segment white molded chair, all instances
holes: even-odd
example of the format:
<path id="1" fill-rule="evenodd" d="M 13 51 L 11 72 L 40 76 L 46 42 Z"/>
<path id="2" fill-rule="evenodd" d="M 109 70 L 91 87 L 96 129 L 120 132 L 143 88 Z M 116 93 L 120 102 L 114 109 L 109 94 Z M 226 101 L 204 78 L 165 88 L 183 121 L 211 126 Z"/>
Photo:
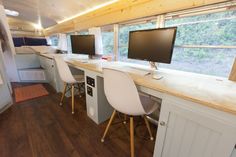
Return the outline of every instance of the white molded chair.
<path id="1" fill-rule="evenodd" d="M 72 104 L 72 114 L 74 114 L 74 91 L 75 85 L 78 85 L 78 89 L 80 93 L 80 89 L 83 87 L 84 81 L 84 75 L 77 75 L 73 76 L 67 64 L 63 59 L 64 58 L 59 57 L 55 57 L 54 59 L 58 70 L 59 75 L 61 79 L 64 83 L 64 88 L 60 103 L 60 105 L 62 105 L 64 97 L 67 91 L 67 87 L 69 87 L 69 88 L 68 92 L 71 88 Z"/>
<path id="2" fill-rule="evenodd" d="M 130 141 L 131 153 L 131 157 L 134 157 L 134 127 L 133 116 L 143 116 L 150 136 L 150 139 L 153 140 L 153 138 L 149 124 L 146 115 L 150 114 L 158 108 L 158 103 L 149 97 L 139 93 L 132 78 L 125 72 L 124 72 L 117 70 L 108 68 L 104 68 L 103 70 L 104 84 L 105 95 L 106 95 L 108 101 L 114 109 L 114 111 L 105 130 L 104 134 L 101 140 L 103 143 L 105 137 L 112 122 L 117 111 L 125 114 L 130 116 Z"/>

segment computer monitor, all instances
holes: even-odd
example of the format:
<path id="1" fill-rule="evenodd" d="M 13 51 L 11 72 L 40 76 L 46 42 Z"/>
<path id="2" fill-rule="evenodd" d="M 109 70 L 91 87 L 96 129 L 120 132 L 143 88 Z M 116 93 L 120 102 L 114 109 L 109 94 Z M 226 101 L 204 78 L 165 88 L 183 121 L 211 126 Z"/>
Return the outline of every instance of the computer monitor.
<path id="1" fill-rule="evenodd" d="M 91 55 L 89 56 L 95 55 L 95 36 L 93 35 L 71 35 L 71 41 L 72 53 L 80 54 L 84 54 Z"/>
<path id="2" fill-rule="evenodd" d="M 171 63 L 172 56 L 174 45 L 176 34 L 177 27 L 172 27 L 168 28 L 164 28 L 145 30 L 131 31 L 129 35 L 128 57 L 128 58 L 133 59 L 144 60 L 152 62 L 167 63 Z"/>

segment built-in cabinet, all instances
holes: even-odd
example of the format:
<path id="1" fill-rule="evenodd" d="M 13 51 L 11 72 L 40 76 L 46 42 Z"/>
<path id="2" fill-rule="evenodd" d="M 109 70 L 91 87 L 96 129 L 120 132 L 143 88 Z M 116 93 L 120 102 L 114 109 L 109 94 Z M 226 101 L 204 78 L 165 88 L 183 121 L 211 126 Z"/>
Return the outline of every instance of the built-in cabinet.
<path id="1" fill-rule="evenodd" d="M 97 75 L 97 74 L 91 71 L 86 70 L 85 75 L 85 81 L 86 101 L 87 115 L 97 124 L 99 124 L 109 119 L 112 113 L 113 109 L 109 103 L 108 102 L 105 95 L 104 88 L 104 82 L 102 77 L 98 76 Z"/>
<path id="2" fill-rule="evenodd" d="M 47 82 L 52 86 L 53 86 L 56 91 L 60 91 L 60 88 L 58 84 L 58 80 L 56 80 L 60 77 L 57 77 L 57 70 L 55 66 L 54 60 L 52 59 L 47 58 L 45 57 L 39 56 L 39 59 L 41 67 L 43 68 L 45 73 Z"/>
<path id="3" fill-rule="evenodd" d="M 194 103 L 170 96 L 165 96 L 163 99 L 156 141 L 154 157 L 159 157 L 235 157 L 235 154 L 233 155 L 234 148 L 236 143 L 236 120 L 235 116 Z"/>
<path id="4" fill-rule="evenodd" d="M 21 53 L 23 54 L 17 54 L 15 55 L 15 59 L 17 67 L 18 74 L 19 76 L 20 82 L 46 82 L 46 76 L 43 69 L 40 66 L 40 62 L 38 56 L 39 55 L 33 54 L 25 54 Z"/>
<path id="5" fill-rule="evenodd" d="M 37 56 L 39 57 L 40 65 L 44 70 L 44 71 L 46 78 L 47 82 L 58 92 L 62 92 L 64 87 L 64 84 L 59 75 L 58 70 L 56 66 L 55 61 L 52 59 L 41 56 Z M 83 75 L 84 73 L 84 72 L 76 68 L 69 66 L 70 69 L 72 74 L 75 75 Z M 70 96 L 70 94 L 66 94 L 66 96 Z"/>

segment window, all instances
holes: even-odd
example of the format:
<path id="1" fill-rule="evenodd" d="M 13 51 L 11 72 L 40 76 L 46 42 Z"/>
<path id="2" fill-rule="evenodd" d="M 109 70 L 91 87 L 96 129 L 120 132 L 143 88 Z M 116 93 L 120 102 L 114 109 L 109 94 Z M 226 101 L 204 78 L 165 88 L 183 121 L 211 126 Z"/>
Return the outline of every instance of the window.
<path id="1" fill-rule="evenodd" d="M 110 26 L 106 26 L 102 27 L 102 38 L 103 50 L 103 54 L 106 55 L 114 55 L 114 32 L 113 25 L 108 25 Z"/>
<path id="2" fill-rule="evenodd" d="M 124 61 L 134 62 L 137 63 L 146 64 L 146 61 L 141 61 L 128 59 L 128 50 L 129 32 L 131 31 L 138 30 L 151 29 L 156 28 L 156 22 L 154 21 L 144 21 L 146 22 L 132 25 L 120 25 L 119 30 L 119 60 Z"/>
<path id="3" fill-rule="evenodd" d="M 89 31 L 87 30 L 83 30 L 78 32 L 77 31 L 78 35 L 89 35 Z"/>
<path id="4" fill-rule="evenodd" d="M 68 53 L 72 53 L 71 41 L 71 37 L 69 36 L 76 34 L 73 32 L 69 33 L 66 34 L 67 42 L 67 46 L 68 48 L 67 49 Z"/>
<path id="5" fill-rule="evenodd" d="M 49 37 L 49 38 L 51 42 L 51 46 L 53 46 L 57 47 L 58 45 L 59 38 L 58 35 L 53 35 Z"/>
<path id="6" fill-rule="evenodd" d="M 177 33 L 174 51 L 173 54 L 172 63 L 169 65 L 165 64 L 161 64 L 161 67 L 163 67 L 186 71 L 204 74 L 217 76 L 228 77 L 235 57 L 236 57 L 236 11 L 227 11 L 215 13 L 210 13 L 202 15 L 191 16 L 187 17 L 181 17 L 173 19 L 167 19 L 165 22 L 165 27 L 177 26 Z"/>

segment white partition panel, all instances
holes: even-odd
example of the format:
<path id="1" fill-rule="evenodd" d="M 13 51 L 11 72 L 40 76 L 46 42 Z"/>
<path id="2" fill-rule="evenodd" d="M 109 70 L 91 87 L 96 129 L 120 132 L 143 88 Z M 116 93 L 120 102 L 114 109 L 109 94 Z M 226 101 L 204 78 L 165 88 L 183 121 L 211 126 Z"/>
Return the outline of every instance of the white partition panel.
<path id="1" fill-rule="evenodd" d="M 4 43 L 5 46 L 3 51 L 4 63 L 7 68 L 6 71 L 7 75 L 11 82 L 19 82 L 19 77 L 17 71 L 14 55 L 15 55 L 15 50 L 13 42 L 8 23 L 7 18 L 5 14 L 4 8 L 0 3 L 0 32 L 2 36 Z"/>

